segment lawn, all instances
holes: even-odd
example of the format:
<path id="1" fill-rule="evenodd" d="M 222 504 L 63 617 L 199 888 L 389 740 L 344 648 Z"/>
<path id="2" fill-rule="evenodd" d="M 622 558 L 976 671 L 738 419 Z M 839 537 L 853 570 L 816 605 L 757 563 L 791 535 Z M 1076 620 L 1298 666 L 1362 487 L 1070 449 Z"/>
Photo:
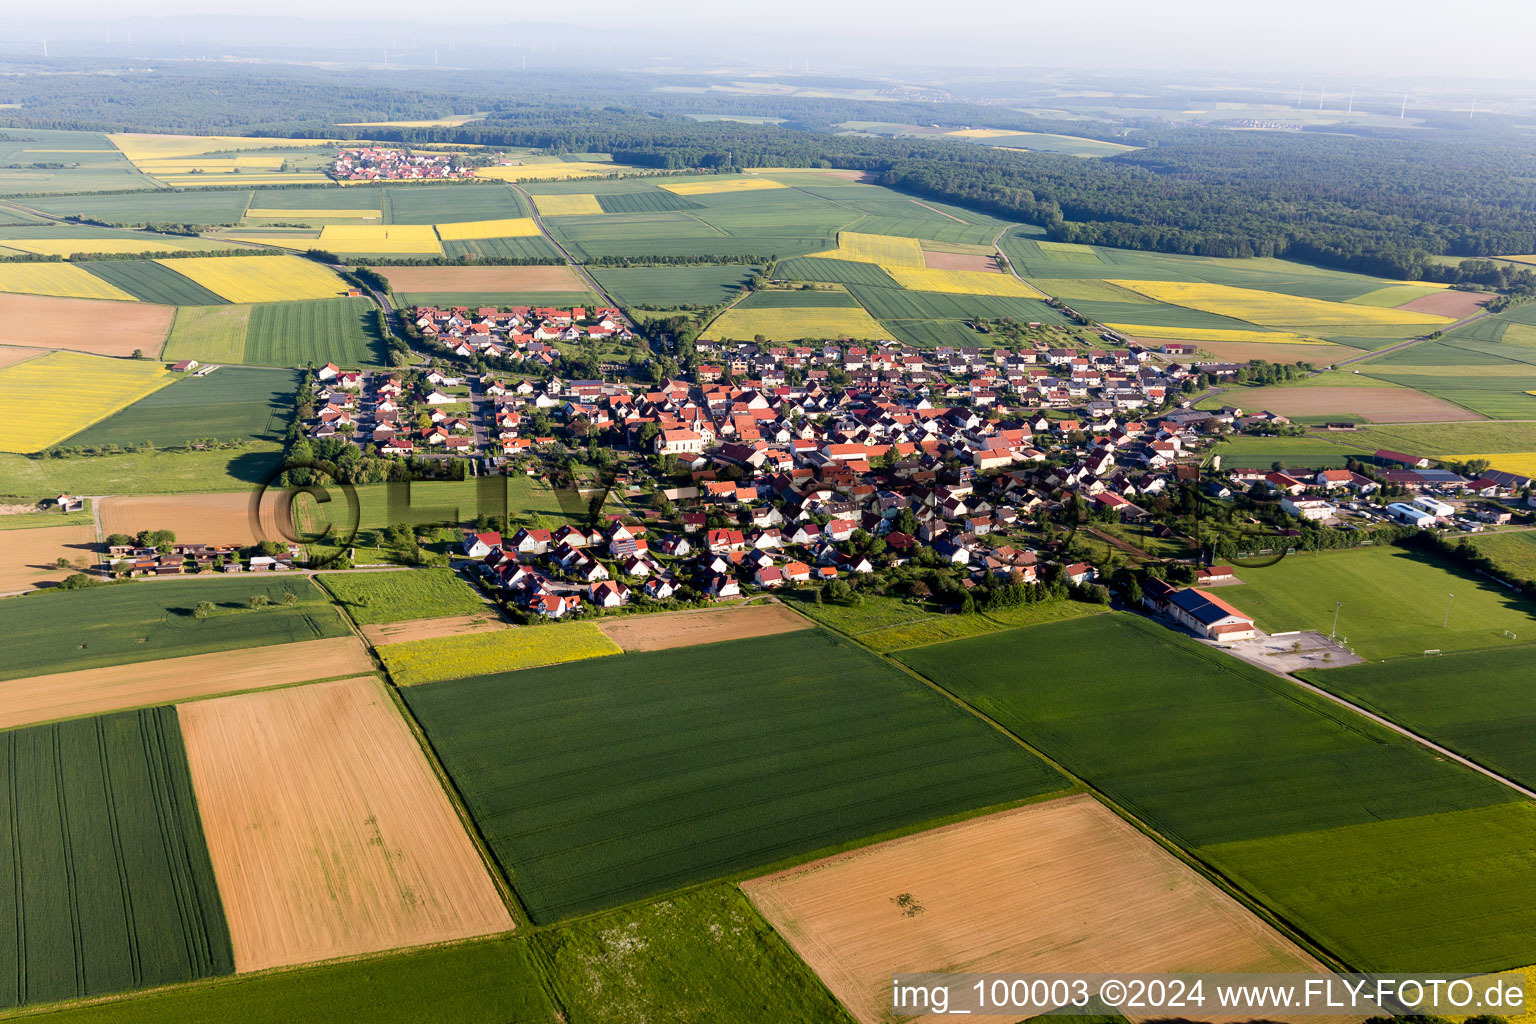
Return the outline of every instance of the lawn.
<path id="1" fill-rule="evenodd" d="M 82 429 L 117 412 L 173 382 L 176 378 L 157 362 L 113 359 L 70 352 L 52 352 L 0 369 L 0 407 L 23 414 L 16 417 L 0 440 L 0 452 L 31 453 L 56 445 Z"/>
<path id="2" fill-rule="evenodd" d="M 1536 532 L 1523 532 L 1502 534 L 1486 534 L 1468 539 L 1476 548 L 1496 561 L 1500 567 L 1524 580 L 1528 587 L 1536 588 Z"/>
<path id="3" fill-rule="evenodd" d="M 1237 570 L 1246 585 L 1222 591 L 1222 598 L 1253 617 L 1260 628 L 1272 632 L 1303 629 L 1331 632 L 1336 605 L 1340 602 L 1337 631 L 1360 656 L 1373 660 L 1421 654 L 1425 649 L 1462 650 L 1509 644 L 1504 631 L 1535 633 L 1531 628 L 1536 606 L 1491 580 L 1466 574 L 1426 556 L 1393 546 L 1325 552 L 1320 555 L 1299 552 L 1267 568 Z M 1450 606 L 1449 625 L 1445 625 L 1448 602 Z"/>
<path id="4" fill-rule="evenodd" d="M 208 376 L 193 376 L 178 380 L 69 439 L 71 445 L 124 445 L 149 443 L 163 449 L 202 439 L 280 441 L 293 410 L 298 380 L 294 371 L 223 367 Z"/>
<path id="5" fill-rule="evenodd" d="M 174 708 L 166 707 L 20 729 L 6 733 L 0 751 L 0 846 L 0 924 L 7 939 L 0 944 L 0 1008 L 157 986 L 233 972 L 234 966 L 227 926 L 204 838 Z"/>
<path id="6" fill-rule="evenodd" d="M 615 1021 L 759 1021 L 777 1024 L 853 1024 L 849 1016 L 814 975 L 734 886 L 713 886 L 668 899 L 610 913 L 538 934 L 533 940 L 549 964 L 556 991 L 573 1024 L 608 1024 Z"/>
<path id="7" fill-rule="evenodd" d="M 244 361 L 245 345 L 252 305 L 183 306 L 177 309 L 171 331 L 161 355 L 168 361 L 195 359 L 207 363 L 239 363 Z"/>
<path id="8" fill-rule="evenodd" d="M 384 343 L 375 326 L 372 302 L 363 298 L 336 298 L 294 302 L 273 302 L 252 306 L 242 362 L 258 365 L 289 366 L 322 365 L 328 362 L 343 366 L 379 365 L 387 362 Z"/>
<path id="9" fill-rule="evenodd" d="M 1524 642 L 1501 648 L 1305 672 L 1308 681 L 1370 709 L 1522 783 L 1536 789 L 1536 748 L 1530 741 L 1536 725 L 1536 705 L 1531 700 L 1536 670 L 1536 644 Z M 1536 638 L 1535 628 L 1524 640 Z"/>
<path id="10" fill-rule="evenodd" d="M 336 608 L 305 577 L 207 579 L 121 583 L 79 591 L 42 591 L 0 601 L 0 631 L 9 636 L 7 664 L 0 666 L 0 678 L 8 679 L 235 649 L 343 636 L 348 630 Z M 203 600 L 215 603 L 219 612 L 204 619 L 194 617 L 194 608 Z M 251 611 L 248 603 L 253 595 L 266 595 L 273 607 Z M 292 608 L 281 604 L 289 592 L 299 601 Z M 60 623 L 69 623 L 67 636 L 61 636 Z"/>
<path id="11" fill-rule="evenodd" d="M 453 571 L 445 567 L 419 570 L 375 573 L 327 573 L 316 577 L 359 624 L 381 624 L 415 619 L 484 614 L 488 608 L 478 594 Z"/>
<path id="12" fill-rule="evenodd" d="M 495 855 L 536 922 L 583 914 L 932 821 L 1064 788 L 1064 781 L 1047 766 L 913 680 L 849 643 L 817 630 L 597 660 L 520 674 L 490 676 L 411 688 L 402 691 Z"/>
<path id="13" fill-rule="evenodd" d="M 465 635 L 440 637 L 378 646 L 377 653 L 396 684 L 406 686 L 542 667 L 623 653 L 622 649 L 591 623 L 562 623 Z M 484 611 L 483 604 L 471 611 Z"/>
<path id="14" fill-rule="evenodd" d="M 1512 792 L 1289 683 L 1132 615 L 1114 614 L 922 648 L 900 658 L 1053 758 L 1151 826 L 1218 870 L 1248 880 L 1248 892 L 1355 968 L 1372 970 L 1489 969 L 1536 961 L 1536 939 L 1526 898 L 1536 854 L 1534 833 L 1512 834 L 1507 820 L 1529 814 Z M 1343 882 L 1321 899 L 1311 895 L 1317 876 L 1293 848 L 1311 848 Z M 1449 819 L 1461 822 L 1454 843 L 1437 841 L 1446 833 L 1430 830 L 1416 852 L 1404 850 L 1397 836 Z M 1394 906 L 1392 921 L 1382 925 L 1377 909 Z M 1331 840 L 1346 831 L 1349 842 Z"/>
<path id="15" fill-rule="evenodd" d="M 346 1024 L 363 1019 L 376 1024 L 549 1024 L 556 1012 L 542 986 L 539 969 L 525 939 L 501 938 L 287 971 L 242 976 L 124 999 L 58 1010 L 47 1015 L 48 1024 L 164 1024 L 176 1021 L 204 1024 Z"/>
<path id="16" fill-rule="evenodd" d="M 132 295 L 142 301 L 167 305 L 213 306 L 224 301 L 221 296 L 174 271 L 169 265 L 146 260 L 132 261 L 114 261 L 84 262 L 81 267 L 102 280 Z M 168 243 L 162 249 L 175 252 L 176 245 Z M 238 259 L 243 257 L 225 257 L 229 259 Z"/>

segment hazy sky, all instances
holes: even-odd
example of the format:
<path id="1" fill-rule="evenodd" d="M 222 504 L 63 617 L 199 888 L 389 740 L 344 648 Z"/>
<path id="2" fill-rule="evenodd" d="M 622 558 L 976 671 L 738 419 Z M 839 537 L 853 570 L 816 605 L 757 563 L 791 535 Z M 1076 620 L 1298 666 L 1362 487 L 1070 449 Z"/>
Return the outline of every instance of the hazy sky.
<path id="1" fill-rule="evenodd" d="M 601 30 L 605 42 L 623 43 L 625 30 L 644 37 L 722 33 L 734 38 L 801 36 L 808 45 L 825 42 L 828 36 L 869 41 L 865 55 L 911 60 L 930 56 L 932 63 L 1019 66 L 1112 66 L 1169 69 L 1293 70 L 1373 74 L 1536 78 L 1529 47 L 1536 36 L 1536 0 L 1269 0 L 961 0 L 955 3 L 912 0 L 775 0 L 766 4 L 688 0 L 585 0 L 572 4 L 463 0 L 432 9 L 432 19 L 459 23 L 578 22 Z M 334 19 L 347 16 L 422 22 L 424 9 L 418 0 L 371 0 L 365 5 L 323 7 L 310 0 L 267 0 L 255 7 L 212 0 L 68 0 L 32 14 L 95 21 L 141 16 L 240 13 Z M 902 43 L 882 49 L 882 40 Z"/>

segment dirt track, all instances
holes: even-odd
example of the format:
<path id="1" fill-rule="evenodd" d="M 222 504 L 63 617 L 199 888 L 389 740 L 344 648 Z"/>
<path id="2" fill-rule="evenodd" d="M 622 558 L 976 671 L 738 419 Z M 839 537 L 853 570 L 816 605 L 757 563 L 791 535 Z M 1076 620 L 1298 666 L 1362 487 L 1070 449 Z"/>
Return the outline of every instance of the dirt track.
<path id="1" fill-rule="evenodd" d="M 240 972 L 506 931 L 514 924 L 484 864 L 404 720 L 377 678 L 367 677 L 203 701 L 178 708 L 197 797 Z"/>
<path id="2" fill-rule="evenodd" d="M 181 701 L 317 679 L 373 671 L 373 663 L 355 637 L 350 636 L 81 670 L 0 682 L 0 730 L 52 720 Z"/>
<path id="3" fill-rule="evenodd" d="M 862 1024 L 889 1021 L 891 974 L 937 971 L 1029 973 L 1080 972 L 1323 972 L 1323 966 L 1088 795 L 1044 802 L 843 854 L 742 884 L 752 901 Z M 914 1019 L 930 1024 L 946 1018 L 930 1014 Z M 984 1020 L 1014 1020 L 1015 1016 L 972 1016 Z"/>
<path id="4" fill-rule="evenodd" d="M 601 631 L 627 651 L 651 651 L 782 633 L 811 628 L 811 623 L 782 605 L 769 604 L 640 615 L 601 620 L 597 623 Z"/>

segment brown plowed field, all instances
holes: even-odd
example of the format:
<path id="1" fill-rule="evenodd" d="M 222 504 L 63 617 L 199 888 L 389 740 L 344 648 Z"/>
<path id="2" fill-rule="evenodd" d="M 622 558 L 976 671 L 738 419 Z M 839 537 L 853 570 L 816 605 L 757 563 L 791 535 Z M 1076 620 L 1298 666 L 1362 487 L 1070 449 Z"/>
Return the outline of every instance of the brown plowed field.
<path id="1" fill-rule="evenodd" d="M 1237 393 L 1229 393 L 1228 397 L 1245 410 L 1267 410 L 1285 416 L 1322 416 L 1355 414 L 1375 423 L 1396 423 L 1480 420 L 1480 416 L 1436 397 L 1405 387 L 1304 387 L 1270 387 Z"/>
<path id="2" fill-rule="evenodd" d="M 1412 301 L 1397 307 L 1398 309 L 1452 317 L 1460 319 L 1470 316 L 1480 311 L 1493 296 L 1489 294 L 1484 294 L 1447 289 Z"/>
<path id="3" fill-rule="evenodd" d="M 95 535 L 93 527 L 86 525 L 74 525 L 22 529 L 0 530 L 0 594 L 29 588 L 45 582 L 57 582 L 98 562 L 100 557 L 95 551 Z M 56 560 L 62 557 L 69 561 L 72 567 L 67 569 L 56 569 Z"/>
<path id="4" fill-rule="evenodd" d="M 1002 273 L 994 258 L 977 254 L 966 254 L 928 250 L 924 250 L 924 264 L 930 269 L 958 270 L 997 273 Z"/>
<path id="5" fill-rule="evenodd" d="M 365 625 L 360 628 L 370 644 L 377 645 L 398 643 L 417 640 L 494 631 L 508 628 L 508 623 L 487 614 L 422 619 L 377 625 Z"/>
<path id="6" fill-rule="evenodd" d="M 780 604 L 768 604 L 629 616 L 598 621 L 599 629 L 627 651 L 644 651 L 659 650 L 783 633 L 811 628 L 812 623 Z"/>
<path id="7" fill-rule="evenodd" d="M 1086 794 L 1044 802 L 862 849 L 748 882 L 741 886 L 758 908 L 862 1024 L 889 1021 L 892 973 L 1243 972 L 1321 972 L 1323 967 L 1220 890 Z M 936 1023 L 941 1014 L 912 1019 Z"/>
<path id="8" fill-rule="evenodd" d="M 478 293 L 503 292 L 578 292 L 588 290 L 588 286 L 567 266 L 496 266 L 492 267 L 383 267 L 374 269 L 387 278 L 393 291 L 408 293 L 442 293 L 455 292 Z"/>
<path id="9" fill-rule="evenodd" d="M 44 349 L 8 346 L 0 346 L 0 368 L 18 363 L 48 351 Z"/>
<path id="10" fill-rule="evenodd" d="M 207 841 L 231 933 L 237 971 L 242 972 L 506 931 L 515 926 L 484 864 L 404 720 L 379 681 L 368 677 L 227 697 L 179 706 L 178 712 Z"/>
<path id="11" fill-rule="evenodd" d="M 21 294 L 0 294 L 0 340 L 7 344 L 64 349 L 109 356 L 130 356 L 137 348 L 150 358 L 157 356 L 169 332 L 175 311 L 173 307 L 142 303 L 113 302 Z"/>
<path id="12" fill-rule="evenodd" d="M 258 536 L 250 519 L 251 494 L 247 492 L 217 493 L 153 496 L 109 497 L 101 501 L 102 526 L 106 536 L 115 533 L 136 534 L 142 530 L 168 529 L 174 532 L 179 542 L 251 546 L 264 539 L 282 542 L 283 536 L 275 526 L 275 497 L 263 502 L 263 536 Z"/>
<path id="13" fill-rule="evenodd" d="M 304 681 L 373 671 L 374 665 L 356 637 L 351 636 L 151 661 L 18 679 L 0 683 L 0 730 L 31 724 L 285 685 Z"/>

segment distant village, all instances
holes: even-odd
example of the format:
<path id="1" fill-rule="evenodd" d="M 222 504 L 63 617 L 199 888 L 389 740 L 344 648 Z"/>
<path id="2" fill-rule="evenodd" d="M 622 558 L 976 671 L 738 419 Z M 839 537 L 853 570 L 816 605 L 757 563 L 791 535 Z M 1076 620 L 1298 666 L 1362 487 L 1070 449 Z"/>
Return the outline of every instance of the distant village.
<path id="1" fill-rule="evenodd" d="M 433 180 L 452 180 L 473 177 L 474 169 L 463 164 L 459 155 L 370 146 L 339 151 L 329 170 L 330 176 L 340 182 L 357 182 Z"/>

